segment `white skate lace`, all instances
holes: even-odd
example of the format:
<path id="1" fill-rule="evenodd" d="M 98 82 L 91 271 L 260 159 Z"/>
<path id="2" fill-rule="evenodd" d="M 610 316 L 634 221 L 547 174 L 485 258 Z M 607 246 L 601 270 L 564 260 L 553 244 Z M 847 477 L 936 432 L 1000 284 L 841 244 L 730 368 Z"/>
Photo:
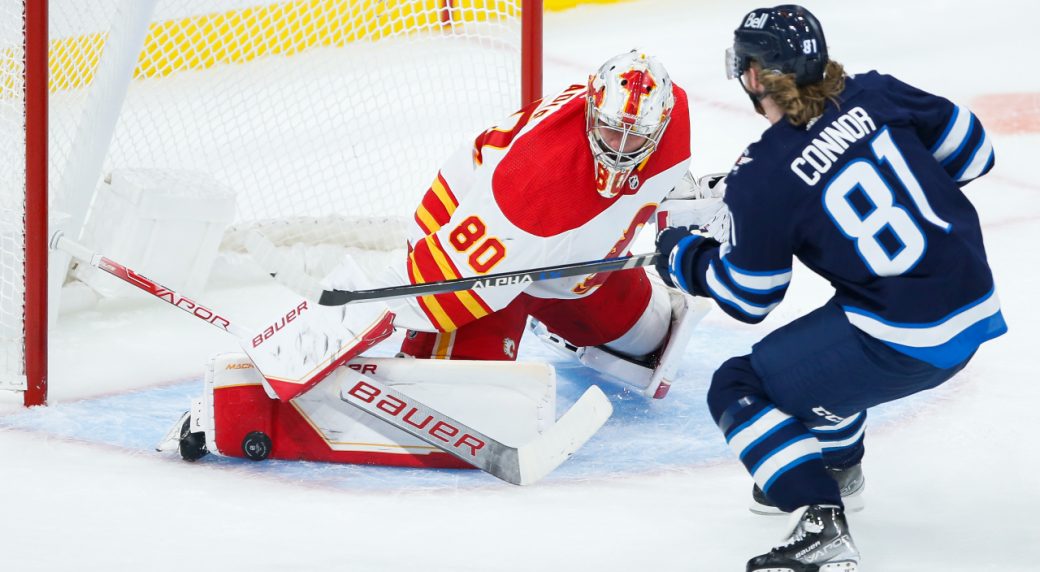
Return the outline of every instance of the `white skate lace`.
<path id="1" fill-rule="evenodd" d="M 813 517 L 806 519 L 804 513 L 798 517 L 798 522 L 785 543 L 777 547 L 775 550 L 781 550 L 792 546 L 800 542 L 809 534 L 817 534 L 823 531 L 824 527 L 821 519 Z"/>

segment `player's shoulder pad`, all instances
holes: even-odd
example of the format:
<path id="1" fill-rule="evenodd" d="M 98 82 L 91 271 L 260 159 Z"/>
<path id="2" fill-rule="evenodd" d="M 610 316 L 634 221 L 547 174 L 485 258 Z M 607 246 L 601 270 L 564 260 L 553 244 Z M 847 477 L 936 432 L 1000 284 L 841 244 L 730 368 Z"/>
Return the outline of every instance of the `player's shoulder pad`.
<path id="1" fill-rule="evenodd" d="M 753 203 L 759 206 L 753 210 L 759 210 L 763 203 L 771 204 L 776 200 L 778 209 L 783 203 L 781 196 L 785 194 L 785 190 L 790 184 L 787 178 L 787 169 L 780 169 L 783 149 L 778 149 L 766 142 L 759 140 L 747 147 L 736 160 L 726 178 L 727 190 L 725 202 L 731 210 L 743 211 Z"/>
<path id="2" fill-rule="evenodd" d="M 726 179 L 727 185 L 737 181 L 760 178 L 772 171 L 777 158 L 777 150 L 768 142 L 761 139 L 747 146 L 734 163 L 729 172 Z"/>
<path id="3" fill-rule="evenodd" d="M 850 77 L 850 83 L 854 83 L 858 90 L 868 91 L 881 94 L 887 96 L 895 95 L 900 96 L 910 93 L 917 93 L 921 91 L 891 75 L 881 73 L 875 70 L 871 70 Z"/>

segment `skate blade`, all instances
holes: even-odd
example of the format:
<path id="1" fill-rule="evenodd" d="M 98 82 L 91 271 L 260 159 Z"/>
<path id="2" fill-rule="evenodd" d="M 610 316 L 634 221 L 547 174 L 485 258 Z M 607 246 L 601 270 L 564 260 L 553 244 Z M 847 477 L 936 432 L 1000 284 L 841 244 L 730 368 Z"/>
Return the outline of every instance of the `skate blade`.
<path id="1" fill-rule="evenodd" d="M 841 497 L 844 505 L 846 513 L 853 513 L 862 511 L 865 507 L 865 501 L 861 489 L 860 491 L 847 497 Z M 774 506 L 761 504 L 756 501 L 752 500 L 748 507 L 749 511 L 757 515 L 770 516 L 784 516 L 790 513 L 785 512 Z"/>
<path id="2" fill-rule="evenodd" d="M 844 562 L 835 562 L 820 565 L 816 570 L 820 572 L 858 572 L 858 562 L 846 561 Z M 785 566 L 780 567 L 756 568 L 750 572 L 798 572 L 807 569 L 802 567 L 795 569 Z"/>
<path id="3" fill-rule="evenodd" d="M 853 561 L 846 561 L 844 562 L 834 562 L 820 565 L 819 570 L 821 572 L 858 572 L 858 563 Z"/>
<path id="4" fill-rule="evenodd" d="M 842 497 L 842 501 L 844 505 L 846 514 L 847 513 L 861 512 L 865 507 L 865 501 L 862 490 L 854 494 L 846 497 Z"/>
<path id="5" fill-rule="evenodd" d="M 765 505 L 752 500 L 748 507 L 749 511 L 755 514 L 767 516 L 785 516 L 789 514 L 781 510 L 775 506 Z"/>

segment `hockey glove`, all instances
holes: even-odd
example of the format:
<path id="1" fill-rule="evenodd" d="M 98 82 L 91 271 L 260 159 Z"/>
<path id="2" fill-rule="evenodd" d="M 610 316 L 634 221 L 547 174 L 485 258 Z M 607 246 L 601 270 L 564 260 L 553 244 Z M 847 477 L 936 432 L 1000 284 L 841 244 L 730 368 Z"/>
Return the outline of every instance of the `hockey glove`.
<path id="1" fill-rule="evenodd" d="M 668 227 L 698 227 L 707 235 L 720 242 L 727 242 L 729 233 L 729 211 L 723 200 L 726 188 L 725 178 L 727 173 L 718 173 L 696 178 L 689 171 L 662 202 L 658 211 L 657 222 L 660 229 Z"/>
<path id="2" fill-rule="evenodd" d="M 664 230 L 658 234 L 656 244 L 659 255 L 655 267 L 662 280 L 669 286 L 679 288 L 686 292 L 692 293 L 688 287 L 687 282 L 682 270 L 682 260 L 685 254 L 694 251 L 708 239 L 697 230 L 684 227 L 671 227 Z"/>

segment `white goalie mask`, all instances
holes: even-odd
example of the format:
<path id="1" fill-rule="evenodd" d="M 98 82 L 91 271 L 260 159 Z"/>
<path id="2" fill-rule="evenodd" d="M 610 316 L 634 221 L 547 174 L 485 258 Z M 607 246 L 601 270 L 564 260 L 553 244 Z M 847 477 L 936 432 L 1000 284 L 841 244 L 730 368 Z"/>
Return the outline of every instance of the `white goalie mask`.
<path id="1" fill-rule="evenodd" d="M 669 122 L 674 103 L 672 84 L 664 67 L 654 58 L 642 52 L 634 51 L 610 58 L 589 80 L 586 110 L 586 130 L 595 163 L 598 192 L 605 197 L 610 198 L 621 192 L 632 171 L 654 152 Z"/>

